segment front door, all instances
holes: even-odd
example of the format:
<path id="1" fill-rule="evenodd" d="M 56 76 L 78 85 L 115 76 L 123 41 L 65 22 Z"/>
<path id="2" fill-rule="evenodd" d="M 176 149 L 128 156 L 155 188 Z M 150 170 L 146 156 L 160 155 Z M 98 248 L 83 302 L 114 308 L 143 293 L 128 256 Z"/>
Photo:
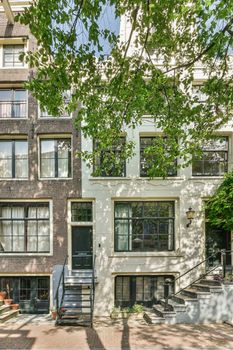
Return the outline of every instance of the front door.
<path id="1" fill-rule="evenodd" d="M 223 249 L 228 250 L 226 251 L 231 251 L 231 232 L 223 229 L 217 228 L 211 225 L 207 221 L 206 226 L 206 258 L 207 258 L 212 255 L 214 255 L 214 257 L 210 259 L 207 265 L 209 266 L 213 266 L 218 265 L 221 263 L 221 255 L 220 251 Z M 226 264 L 229 270 L 231 270 L 231 253 L 228 252 L 226 255 Z"/>
<path id="2" fill-rule="evenodd" d="M 78 269 L 91 269 L 92 267 L 92 227 L 88 226 L 75 226 L 73 227 L 72 228 L 72 268 L 73 270 Z"/>

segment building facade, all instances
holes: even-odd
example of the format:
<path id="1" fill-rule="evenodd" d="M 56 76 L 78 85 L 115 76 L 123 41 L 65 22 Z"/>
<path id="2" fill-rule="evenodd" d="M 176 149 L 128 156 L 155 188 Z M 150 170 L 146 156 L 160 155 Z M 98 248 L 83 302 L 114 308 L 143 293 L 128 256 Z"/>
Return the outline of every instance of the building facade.
<path id="1" fill-rule="evenodd" d="M 82 149 L 88 151 L 94 147 L 93 140 L 84 139 L 73 126 L 74 115 L 55 118 L 40 110 L 38 103 L 22 85 L 33 72 L 18 59 L 21 51 L 36 48 L 36 43 L 28 28 L 17 23 L 11 24 L 2 8 L 0 15 L 0 220 L 0 289 L 8 289 L 11 297 L 19 303 L 22 311 L 31 313 L 48 312 L 53 303 L 64 260 L 68 256 L 66 271 L 90 271 L 94 268 L 96 279 L 94 316 L 108 316 L 115 306 L 127 307 L 139 303 L 149 307 L 164 295 L 164 280 L 168 277 L 173 280 L 203 260 L 216 248 L 232 249 L 232 232 L 218 232 L 206 224 L 204 203 L 214 192 L 225 172 L 232 169 L 232 155 L 233 130 L 230 126 L 220 130 L 213 142 L 203 146 L 203 158 L 195 161 L 187 168 L 177 169 L 175 165 L 167 179 L 147 177 L 144 149 L 163 133 L 155 127 L 152 118 L 144 117 L 142 125 L 135 130 L 125 129 L 121 137 L 136 142 L 135 155 L 122 166 L 122 171 L 116 174 L 111 173 L 92 178 L 92 169 L 75 157 L 75 151 Z M 195 211 L 195 217 L 188 227 L 186 213 L 190 207 Z M 173 287 L 186 286 L 195 275 L 196 271 Z M 202 71 L 197 66 L 195 80 L 197 85 L 203 81 Z M 127 30 L 127 23 L 121 22 L 121 34 L 123 38 Z M 231 255 L 227 265 L 232 266 Z M 13 12 L 21 9 L 12 6 Z"/>
<path id="2" fill-rule="evenodd" d="M 1 7 L 0 20 L 0 166 L 0 238 L 0 289 L 9 289 L 11 298 L 20 305 L 21 310 L 25 312 L 49 312 L 49 307 L 53 302 L 53 297 L 62 265 L 67 254 L 67 201 L 71 198 L 77 198 L 81 196 L 81 184 L 80 161 L 74 156 L 74 150 L 80 149 L 80 138 L 73 126 L 72 115 L 59 118 L 51 117 L 45 112 L 41 112 L 38 103 L 24 87 L 24 83 L 33 72 L 19 60 L 19 53 L 28 49 L 32 50 L 36 47 L 36 43 L 28 28 L 17 23 L 10 24 L 5 12 Z M 12 6 L 13 13 L 22 10 L 20 6 Z"/>

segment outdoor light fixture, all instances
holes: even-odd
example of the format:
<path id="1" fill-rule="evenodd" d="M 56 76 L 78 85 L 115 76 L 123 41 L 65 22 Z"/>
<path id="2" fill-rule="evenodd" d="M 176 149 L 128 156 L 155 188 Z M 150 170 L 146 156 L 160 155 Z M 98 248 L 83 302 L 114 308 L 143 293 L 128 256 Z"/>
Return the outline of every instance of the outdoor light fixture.
<path id="1" fill-rule="evenodd" d="M 187 225 L 185 226 L 188 227 L 191 225 L 193 218 L 194 220 L 195 214 L 195 210 L 194 210 L 190 207 L 186 213 L 186 216 L 189 221 Z"/>

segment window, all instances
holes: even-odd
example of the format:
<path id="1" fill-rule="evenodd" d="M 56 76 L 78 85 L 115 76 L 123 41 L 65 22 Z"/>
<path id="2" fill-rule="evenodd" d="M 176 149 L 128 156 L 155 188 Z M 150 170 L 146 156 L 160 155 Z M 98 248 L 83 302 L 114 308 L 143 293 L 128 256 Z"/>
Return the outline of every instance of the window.
<path id="1" fill-rule="evenodd" d="M 205 102 L 207 99 L 207 95 L 202 91 L 203 85 L 199 84 L 200 85 L 193 85 L 192 88 L 193 97 L 197 98 L 198 102 Z"/>
<path id="2" fill-rule="evenodd" d="M 156 139 L 161 138 L 161 136 L 153 136 L 151 137 L 140 137 L 140 176 L 143 177 L 149 176 L 148 173 L 154 162 L 154 155 L 152 155 L 146 152 L 147 147 L 156 147 L 155 143 Z M 177 174 L 177 164 L 176 159 L 168 170 L 168 176 L 176 176 Z M 163 137 L 164 140 L 167 137 Z"/>
<path id="3" fill-rule="evenodd" d="M 116 202 L 114 214 L 115 216 L 115 251 L 169 251 L 174 250 L 174 202 L 167 201 L 143 202 L 136 201 L 134 202 Z"/>
<path id="4" fill-rule="evenodd" d="M 120 307 L 128 307 L 132 306 L 136 303 L 146 306 L 151 306 L 159 300 L 164 297 L 164 286 L 165 278 L 169 278 L 174 281 L 174 276 L 117 276 L 115 279 L 115 306 Z M 174 287 L 171 285 L 171 294 L 173 291 Z"/>
<path id="5" fill-rule="evenodd" d="M 112 146 L 111 149 L 107 149 L 101 152 L 100 156 L 96 157 L 94 167 L 94 173 L 98 175 L 96 176 L 111 177 L 124 177 L 126 174 L 126 168 L 125 159 L 122 158 L 121 155 L 122 146 L 125 144 L 125 137 L 122 137 L 116 141 Z M 94 149 L 96 149 L 98 144 L 98 140 L 94 140 Z"/>
<path id="6" fill-rule="evenodd" d="M 74 222 L 91 222 L 92 220 L 92 203 L 90 202 L 75 202 L 71 203 L 71 216 L 72 216 L 71 220 Z"/>
<path id="7" fill-rule="evenodd" d="M 28 142 L 24 140 L 0 140 L 0 178 L 5 178 L 3 179 L 11 178 L 24 179 L 28 177 Z"/>
<path id="8" fill-rule="evenodd" d="M 44 139 L 40 141 L 40 161 L 41 171 L 40 173 L 42 178 L 67 178 L 71 177 L 71 139 Z"/>
<path id="9" fill-rule="evenodd" d="M 50 227 L 49 208 L 49 204 L 45 203 L 0 203 L 0 252 L 3 253 L 15 252 L 13 253 L 33 252 L 38 253 L 43 252 L 45 253 L 50 251 Z"/>
<path id="10" fill-rule="evenodd" d="M 40 118 L 55 118 L 57 117 L 52 115 L 45 109 L 40 109 Z M 66 91 L 63 96 L 64 98 L 64 103 L 65 107 L 67 106 L 71 99 L 71 91 Z M 58 118 L 70 118 L 71 116 L 72 115 L 65 110 L 64 111 Z"/>
<path id="11" fill-rule="evenodd" d="M 1 89 L 0 92 L 0 118 L 26 118 L 27 116 L 27 91 L 22 89 Z"/>
<path id="12" fill-rule="evenodd" d="M 24 45 L 20 44 L 17 45 L 3 45 L 3 67 L 22 67 L 24 66 L 24 62 L 19 60 L 20 54 L 24 52 Z"/>
<path id="13" fill-rule="evenodd" d="M 192 164 L 192 174 L 195 176 L 220 176 L 227 172 L 228 166 L 228 137 L 216 137 L 212 139 L 207 141 L 206 141 L 202 148 L 202 154 L 201 158 L 194 158 Z"/>

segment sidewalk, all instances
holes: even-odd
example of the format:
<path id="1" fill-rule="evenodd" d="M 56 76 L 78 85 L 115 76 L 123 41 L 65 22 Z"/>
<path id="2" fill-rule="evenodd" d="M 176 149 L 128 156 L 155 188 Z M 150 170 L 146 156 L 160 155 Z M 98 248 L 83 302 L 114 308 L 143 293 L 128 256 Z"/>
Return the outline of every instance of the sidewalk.
<path id="1" fill-rule="evenodd" d="M 225 349 L 233 349 L 233 327 L 229 325 L 225 324 L 191 325 L 148 325 L 141 321 L 124 320 L 116 323 L 99 323 L 95 325 L 94 329 L 79 327 L 55 327 L 54 322 L 42 317 L 21 315 L 17 320 L 0 325 L 0 349 L 5 349 L 9 350 L 14 349 L 53 349 L 86 350 L 90 349 L 113 350 L 122 349 L 139 350 L 156 349 L 154 350 L 171 349 L 177 350 L 186 349 Z"/>

